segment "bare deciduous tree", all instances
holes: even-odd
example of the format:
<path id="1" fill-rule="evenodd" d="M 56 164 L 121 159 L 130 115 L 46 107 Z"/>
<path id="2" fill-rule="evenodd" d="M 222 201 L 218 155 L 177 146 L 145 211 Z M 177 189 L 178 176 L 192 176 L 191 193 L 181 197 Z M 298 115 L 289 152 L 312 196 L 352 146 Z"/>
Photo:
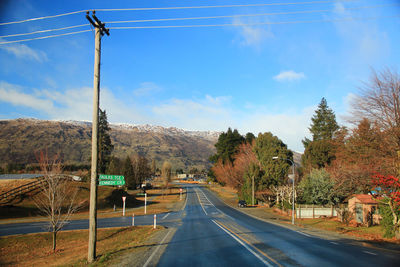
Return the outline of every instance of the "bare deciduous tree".
<path id="1" fill-rule="evenodd" d="M 71 185 L 66 177 L 62 176 L 62 165 L 60 160 L 57 155 L 52 161 L 48 158 L 47 154 L 42 151 L 39 156 L 39 164 L 44 177 L 40 186 L 40 191 L 34 199 L 34 202 L 38 208 L 47 218 L 49 223 L 48 226 L 48 230 L 52 233 L 53 243 L 53 252 L 56 248 L 56 238 L 57 234 L 69 220 L 72 214 L 79 210 L 80 204 L 75 203 L 75 198 L 79 188 L 71 186 Z"/>
<path id="2" fill-rule="evenodd" d="M 165 161 L 162 166 L 162 171 L 161 169 L 162 174 L 162 178 L 164 182 L 165 189 L 167 189 L 171 181 L 172 169 L 171 164 L 169 162 Z"/>
<path id="3" fill-rule="evenodd" d="M 355 97 L 352 103 L 353 110 L 352 111 L 353 118 L 352 119 L 353 122 L 358 122 L 365 118 L 369 119 L 383 130 L 388 132 L 393 139 L 393 143 L 398 152 L 400 149 L 400 74 L 396 71 L 387 68 L 380 72 L 373 71 L 369 82 L 366 82 L 361 89 L 361 93 L 359 96 Z"/>

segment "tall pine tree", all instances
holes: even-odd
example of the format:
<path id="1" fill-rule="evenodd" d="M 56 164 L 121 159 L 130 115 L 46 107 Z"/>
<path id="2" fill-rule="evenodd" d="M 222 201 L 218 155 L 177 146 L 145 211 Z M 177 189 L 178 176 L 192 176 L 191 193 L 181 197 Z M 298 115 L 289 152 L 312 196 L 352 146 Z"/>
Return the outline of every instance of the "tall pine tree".
<path id="1" fill-rule="evenodd" d="M 111 129 L 109 126 L 107 119 L 107 115 L 105 109 L 103 112 L 100 108 L 99 113 L 99 118 L 98 135 L 99 133 L 98 142 L 99 153 L 98 158 L 98 168 L 99 172 L 104 174 L 105 173 L 111 158 L 112 150 L 113 152 L 114 147 L 112 144 L 111 138 L 109 133 Z"/>
<path id="2" fill-rule="evenodd" d="M 335 148 L 332 141 L 334 135 L 339 129 L 334 112 L 328 107 L 326 99 L 323 97 L 314 115 L 311 119 L 311 125 L 309 129 L 312 135 L 312 140 L 306 138 L 302 141 L 305 148 L 305 151 L 302 158 L 303 164 L 309 171 L 313 168 L 322 168 L 330 164 L 334 158 L 334 150 Z"/>

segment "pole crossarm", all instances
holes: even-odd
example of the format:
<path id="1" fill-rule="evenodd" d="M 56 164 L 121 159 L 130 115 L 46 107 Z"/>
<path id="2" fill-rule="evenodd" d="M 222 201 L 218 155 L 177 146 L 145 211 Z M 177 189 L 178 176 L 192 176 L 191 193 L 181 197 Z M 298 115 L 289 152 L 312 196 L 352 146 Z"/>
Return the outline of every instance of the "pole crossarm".
<path id="1" fill-rule="evenodd" d="M 105 28 L 105 23 L 103 23 L 97 18 L 95 14 L 95 10 L 93 10 L 92 13 L 92 18 L 89 15 L 89 11 L 87 11 L 86 16 L 86 17 L 92 26 L 99 29 L 102 36 L 104 35 L 104 33 L 108 35 L 109 37 L 109 29 Z M 94 21 L 92 20 L 93 17 Z"/>

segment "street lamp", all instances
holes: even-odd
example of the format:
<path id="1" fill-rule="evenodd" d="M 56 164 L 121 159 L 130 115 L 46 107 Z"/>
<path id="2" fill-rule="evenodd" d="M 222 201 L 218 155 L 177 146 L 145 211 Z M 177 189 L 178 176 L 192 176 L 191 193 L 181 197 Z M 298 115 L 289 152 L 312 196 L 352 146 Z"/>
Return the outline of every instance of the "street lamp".
<path id="1" fill-rule="evenodd" d="M 292 198 L 293 196 L 292 203 L 292 224 L 294 225 L 295 208 L 295 191 L 294 187 L 295 179 L 295 165 L 293 161 L 289 159 L 282 159 L 289 161 L 292 165 L 293 174 L 292 185 L 293 183 L 292 192 Z M 278 156 L 274 156 L 275 157 L 271 158 L 275 160 L 280 159 Z"/>

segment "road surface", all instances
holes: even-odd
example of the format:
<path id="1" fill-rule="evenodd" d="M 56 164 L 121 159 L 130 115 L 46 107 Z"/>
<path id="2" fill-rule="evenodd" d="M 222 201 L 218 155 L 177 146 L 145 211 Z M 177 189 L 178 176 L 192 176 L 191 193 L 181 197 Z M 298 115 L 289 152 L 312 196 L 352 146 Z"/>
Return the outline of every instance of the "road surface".
<path id="1" fill-rule="evenodd" d="M 159 261 L 157 266 L 375 266 L 400 266 L 400 252 L 372 248 L 355 245 L 346 239 L 333 241 L 311 236 L 305 233 L 255 219 L 241 212 L 226 205 L 212 193 L 203 187 L 195 185 L 188 185 L 186 204 L 182 211 L 156 215 L 158 224 L 177 229 L 170 241 L 163 241 L 163 245 L 168 245 Z M 5 224 L 0 225 L 0 235 L 20 234 L 45 231 L 45 223 L 33 223 Z M 131 217 L 97 219 L 99 227 L 112 227 L 129 226 L 133 222 Z M 70 222 L 64 229 L 88 229 L 88 220 L 76 220 Z M 136 216 L 135 225 L 152 224 L 154 215 Z"/>
<path id="2" fill-rule="evenodd" d="M 182 223 L 169 243 L 159 262 L 159 266 L 290 266 L 400 266 L 400 254 L 396 253 L 363 247 L 350 244 L 346 240 L 334 242 L 311 236 L 307 234 L 258 220 L 248 216 L 237 210 L 227 206 L 206 189 L 195 186 L 188 188 L 188 199 Z"/>

